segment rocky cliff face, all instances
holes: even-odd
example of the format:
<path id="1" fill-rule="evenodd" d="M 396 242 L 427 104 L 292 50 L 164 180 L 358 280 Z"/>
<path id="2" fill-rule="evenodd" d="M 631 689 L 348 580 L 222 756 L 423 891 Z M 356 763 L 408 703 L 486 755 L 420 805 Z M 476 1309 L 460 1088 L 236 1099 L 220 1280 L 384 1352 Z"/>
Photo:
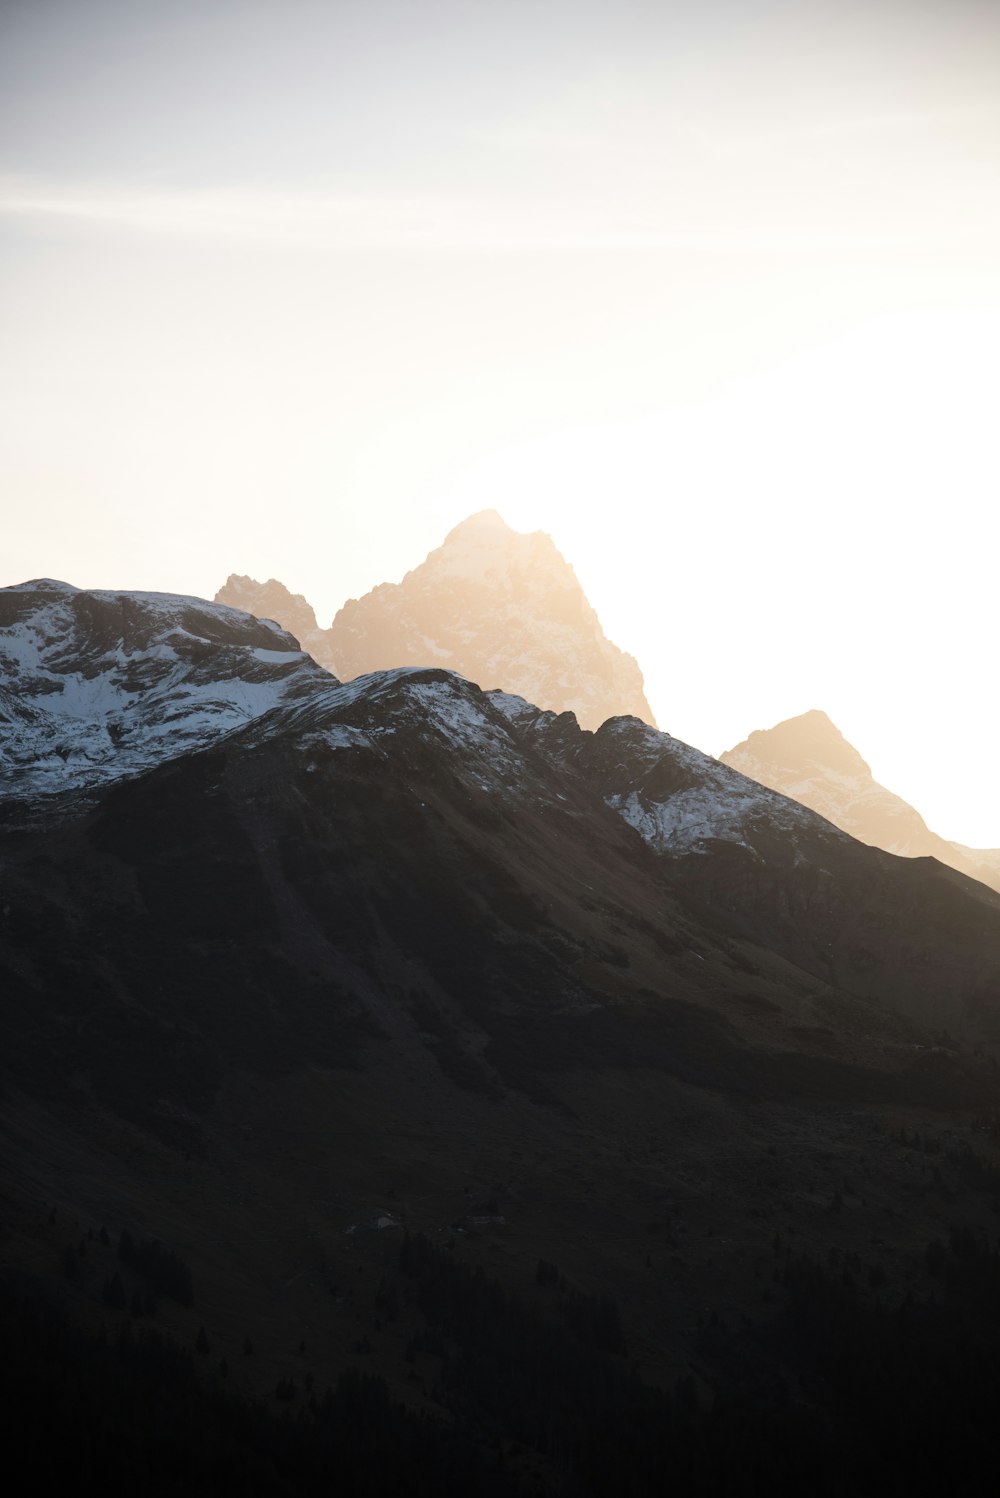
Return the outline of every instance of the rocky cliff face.
<path id="1" fill-rule="evenodd" d="M 899 855 L 909 857 L 933 857 L 1000 891 L 1000 851 L 969 849 L 936 835 L 912 806 L 874 780 L 870 767 L 825 714 L 817 709 L 757 732 L 722 756 L 723 763 L 805 805 L 861 841 Z"/>
<path id="2" fill-rule="evenodd" d="M 331 651 L 330 631 L 323 629 L 318 625 L 313 608 L 302 594 L 292 594 L 285 585 L 273 578 L 263 584 L 245 575 L 231 574 L 214 598 L 216 603 L 244 611 L 259 619 L 275 621 L 297 641 L 321 666 L 335 674 Z"/>
<path id="3" fill-rule="evenodd" d="M 278 621 L 324 666 L 345 681 L 372 671 L 408 666 L 440 666 L 457 672 L 485 688 L 503 688 L 553 712 L 573 711 L 584 728 L 595 728 L 611 716 L 634 715 L 653 723 L 638 663 L 606 638 L 595 610 L 590 605 L 572 569 L 546 533 L 521 534 L 510 529 L 495 511 L 485 511 L 462 522 L 428 558 L 397 584 L 385 583 L 340 608 L 329 631 L 317 630 L 313 609 L 278 583 L 258 584 L 247 578 L 231 577 L 216 599 Z"/>

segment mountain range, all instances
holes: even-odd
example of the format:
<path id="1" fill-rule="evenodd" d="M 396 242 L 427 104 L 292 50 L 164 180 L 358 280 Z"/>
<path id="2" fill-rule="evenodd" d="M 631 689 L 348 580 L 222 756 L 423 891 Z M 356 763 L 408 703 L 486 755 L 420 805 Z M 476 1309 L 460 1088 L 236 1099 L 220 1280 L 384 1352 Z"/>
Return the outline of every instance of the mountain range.
<path id="1" fill-rule="evenodd" d="M 812 810 L 625 712 L 589 728 L 498 683 L 427 662 L 335 678 L 278 624 L 229 606 L 169 595 L 93 592 L 46 580 L 1 591 L 0 919 L 2 1294 L 7 1406 L 45 1464 L 95 1448 L 108 1471 L 179 1492 L 204 1488 L 206 1463 L 248 1492 L 326 1491 L 334 1471 L 349 1492 L 452 1489 L 485 1494 L 654 1494 L 670 1479 L 704 1494 L 761 1490 L 835 1495 L 884 1491 L 887 1471 L 906 1492 L 988 1491 L 1000 1282 L 993 1240 L 999 1195 L 1000 896 L 954 868 L 869 847 Z M 452 557 L 478 551 L 482 518 L 440 549 Z M 522 588 L 513 562 L 497 587 Z"/>
<path id="2" fill-rule="evenodd" d="M 549 711 L 572 711 L 583 728 L 595 729 L 612 716 L 634 716 L 654 725 L 637 662 L 608 641 L 573 572 L 546 534 L 523 535 L 511 530 L 494 510 L 471 516 L 399 584 L 383 584 L 339 609 L 329 629 L 321 629 L 307 600 L 273 579 L 263 583 L 232 573 L 215 602 L 279 623 L 327 670 L 346 680 L 373 670 L 441 664 L 481 684 L 500 685 Z M 916 809 L 875 781 L 865 760 L 821 711 L 813 711 L 753 734 L 721 756 L 722 762 L 819 813 L 852 836 L 899 856 L 936 858 L 1000 891 L 1000 850 L 971 849 L 932 833 Z"/>

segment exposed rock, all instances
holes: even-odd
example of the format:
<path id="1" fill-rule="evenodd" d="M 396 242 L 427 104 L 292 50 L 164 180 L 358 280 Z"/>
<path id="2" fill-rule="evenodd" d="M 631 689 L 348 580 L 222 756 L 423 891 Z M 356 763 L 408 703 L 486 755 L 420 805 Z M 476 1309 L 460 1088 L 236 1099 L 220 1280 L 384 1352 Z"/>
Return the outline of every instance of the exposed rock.
<path id="1" fill-rule="evenodd" d="M 451 531 L 444 543 L 397 585 L 384 584 L 358 600 L 350 600 L 338 613 L 332 625 L 333 651 L 344 677 L 405 665 L 440 665 L 456 671 L 483 686 L 516 693 L 545 710 L 572 711 L 584 728 L 596 728 L 609 717 L 630 713 L 653 722 L 637 661 L 609 642 L 570 565 L 546 533 L 521 534 L 510 529 L 495 510 L 475 514 Z"/>
<path id="2" fill-rule="evenodd" d="M 232 575 L 216 600 L 277 620 L 322 664 L 343 680 L 404 666 L 445 666 L 484 687 L 514 692 L 547 711 L 573 711 L 582 727 L 595 728 L 610 717 L 626 714 L 654 722 L 637 661 L 608 640 L 572 569 L 546 533 L 521 534 L 509 528 L 495 510 L 472 515 L 449 533 L 444 542 L 398 584 L 385 583 L 340 608 L 329 631 L 317 629 L 314 613 L 305 600 L 273 580 L 265 584 Z"/>
<path id="3" fill-rule="evenodd" d="M 332 661 L 330 633 L 318 625 L 313 608 L 301 594 L 292 594 L 286 586 L 272 577 L 265 584 L 243 575 L 231 574 L 226 583 L 216 594 L 215 602 L 249 613 L 259 619 L 269 619 L 276 622 L 286 631 L 323 667 L 334 674 L 338 674 Z"/>

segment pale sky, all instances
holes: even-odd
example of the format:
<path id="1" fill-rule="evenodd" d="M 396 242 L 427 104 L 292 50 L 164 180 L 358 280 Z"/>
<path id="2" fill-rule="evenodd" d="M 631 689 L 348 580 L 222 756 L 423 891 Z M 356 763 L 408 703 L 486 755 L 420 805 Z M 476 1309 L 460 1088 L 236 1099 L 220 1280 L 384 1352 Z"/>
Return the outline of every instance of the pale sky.
<path id="1" fill-rule="evenodd" d="M 1 584 L 46 574 L 84 585 L 213 594 L 231 571 L 278 578 L 310 599 L 324 625 L 343 601 L 410 569 L 466 514 L 493 505 L 518 530 L 546 529 L 574 565 L 611 638 L 638 656 L 660 726 L 713 753 L 811 706 L 826 709 L 887 785 L 915 803 L 936 831 L 974 845 L 1000 846 L 994 651 L 1000 458 L 1000 6 L 963 0 L 646 0 L 384 1 L 380 0 L 5 0 L 0 7 Z"/>

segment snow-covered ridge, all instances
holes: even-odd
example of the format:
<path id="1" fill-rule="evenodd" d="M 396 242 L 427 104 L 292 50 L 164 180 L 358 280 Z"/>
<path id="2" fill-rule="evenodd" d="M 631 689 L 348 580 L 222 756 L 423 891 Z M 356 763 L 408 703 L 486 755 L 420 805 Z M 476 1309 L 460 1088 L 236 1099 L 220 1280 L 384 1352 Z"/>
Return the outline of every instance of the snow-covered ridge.
<path id="1" fill-rule="evenodd" d="M 308 751 L 369 751 L 384 759 L 407 752 L 396 740 L 401 736 L 415 736 L 437 754 L 456 780 L 471 779 L 480 789 L 501 794 L 517 777 L 522 748 L 490 695 L 456 673 L 437 668 L 409 667 L 371 673 L 348 682 L 320 687 L 294 701 L 284 702 L 245 730 L 254 741 L 278 735 L 287 737 Z"/>
<path id="2" fill-rule="evenodd" d="M 708 755 L 634 718 L 621 718 L 605 723 L 579 757 L 603 780 L 606 801 L 660 854 L 675 855 L 702 854 L 721 842 L 740 846 L 763 858 L 763 841 L 779 833 L 793 844 L 803 835 L 841 841 L 844 836 L 820 817 L 787 797 L 763 786 Z"/>
<path id="3" fill-rule="evenodd" d="M 469 781 L 497 799 L 521 794 L 526 754 L 539 755 L 578 786 L 580 775 L 602 802 L 636 830 L 658 855 L 680 857 L 707 853 L 720 844 L 737 845 L 761 860 L 778 837 L 794 861 L 797 842 L 845 844 L 851 840 L 818 815 L 633 716 L 609 720 L 597 732 L 581 729 L 572 714 L 541 710 L 521 697 L 498 690 L 485 692 L 456 673 L 434 668 L 403 668 L 366 675 L 281 706 L 247 731 L 252 736 L 288 734 L 308 751 L 368 751 L 388 760 L 407 751 L 395 742 L 400 734 L 415 735 L 437 753 L 457 781 Z"/>
<path id="4" fill-rule="evenodd" d="M 91 591 L 47 579 L 0 590 L 0 794 L 30 797 L 111 783 L 227 738 L 286 736 L 307 750 L 367 750 L 385 757 L 389 741 L 403 730 L 416 733 L 449 760 L 455 774 L 472 776 L 482 789 L 512 776 L 516 753 L 507 723 L 477 686 L 453 672 L 419 667 L 365 675 L 343 685 L 320 667 L 273 621 L 256 619 L 241 610 L 180 595 Z"/>
<path id="5" fill-rule="evenodd" d="M 487 693 L 455 671 L 423 665 L 367 674 L 343 684 L 323 670 L 274 624 L 221 605 L 171 595 L 88 592 L 48 581 L 0 591 L 0 792 L 21 797 L 110 783 L 225 739 L 238 755 L 278 736 L 290 743 L 305 769 L 337 775 L 341 755 L 373 755 L 405 775 L 411 753 L 432 754 L 452 783 L 499 802 L 540 794 L 562 805 L 574 785 L 594 807 L 603 803 L 626 821 L 662 856 L 687 857 L 728 842 L 763 858 L 777 838 L 791 857 L 800 838 L 844 838 L 817 815 L 632 716 L 613 717 L 596 732 L 582 729 L 571 712 L 556 714 L 502 689 Z M 539 781 L 537 756 L 557 773 Z"/>
<path id="6" fill-rule="evenodd" d="M 533 744 L 555 763 L 578 772 L 597 785 L 603 800 L 637 831 L 657 854 L 679 857 L 704 854 L 722 842 L 742 847 L 759 859 L 768 856 L 765 844 L 778 835 L 793 852 L 798 839 L 843 842 L 850 840 L 819 815 L 632 715 L 607 720 L 596 732 L 581 731 L 571 715 L 544 712 L 510 693 L 490 692 L 491 703 L 507 718 L 516 737 Z"/>
<path id="7" fill-rule="evenodd" d="M 276 704 L 331 679 L 273 621 L 256 621 L 238 610 L 181 595 L 83 590 L 57 580 L 41 579 L 0 591 L 0 789 L 31 794 L 97 783 L 139 772 L 176 754 L 202 746 L 271 710 Z"/>

